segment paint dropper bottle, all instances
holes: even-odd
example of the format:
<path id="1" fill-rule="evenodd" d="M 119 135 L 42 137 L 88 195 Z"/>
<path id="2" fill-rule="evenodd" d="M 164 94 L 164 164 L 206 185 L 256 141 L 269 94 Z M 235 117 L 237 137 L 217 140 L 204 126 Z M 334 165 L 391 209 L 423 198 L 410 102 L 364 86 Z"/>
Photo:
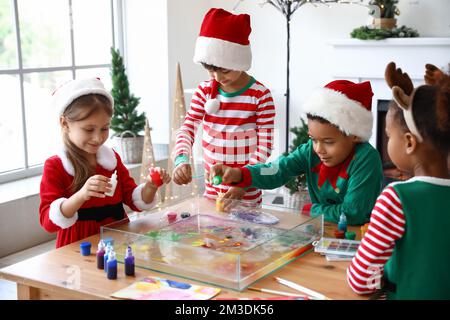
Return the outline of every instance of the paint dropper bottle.
<path id="1" fill-rule="evenodd" d="M 112 196 L 114 195 L 117 183 L 117 171 L 116 172 L 115 170 L 110 179 L 111 186 L 112 184 L 111 191 L 109 192 L 105 192 L 105 196 Z"/>
<path id="2" fill-rule="evenodd" d="M 135 274 L 135 259 L 132 253 L 132 250 L 130 246 L 128 246 L 126 251 L 125 260 L 124 258 L 125 270 L 125 274 L 128 276 L 134 276 Z"/>
<path id="3" fill-rule="evenodd" d="M 111 250 L 108 256 L 107 265 L 107 278 L 111 280 L 117 279 L 117 263 L 115 251 Z"/>
<path id="4" fill-rule="evenodd" d="M 102 238 L 99 242 L 98 245 L 98 249 L 96 254 L 97 266 L 98 269 L 104 269 L 104 262 L 105 248 L 105 244 Z"/>
<path id="5" fill-rule="evenodd" d="M 341 231 L 346 232 L 347 230 L 347 220 L 345 214 L 346 213 L 341 213 L 338 225 L 338 230 Z"/>
<path id="6" fill-rule="evenodd" d="M 111 243 L 108 243 L 105 250 L 104 259 L 104 271 L 107 272 L 107 267 L 108 267 L 107 263 L 108 257 L 111 251 L 113 251 L 113 247 L 112 247 Z"/>

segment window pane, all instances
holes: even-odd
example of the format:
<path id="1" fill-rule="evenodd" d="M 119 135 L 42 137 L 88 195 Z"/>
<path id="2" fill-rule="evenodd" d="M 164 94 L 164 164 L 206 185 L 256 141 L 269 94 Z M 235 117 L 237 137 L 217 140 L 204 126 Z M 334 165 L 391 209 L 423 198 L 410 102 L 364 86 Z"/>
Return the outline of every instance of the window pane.
<path id="1" fill-rule="evenodd" d="M 18 66 L 17 62 L 15 29 L 13 21 L 14 21 L 12 2 L 11 0 L 0 0 L 0 69 L 17 68 Z"/>
<path id="2" fill-rule="evenodd" d="M 21 0 L 18 2 L 19 8 L 19 14 L 21 45 L 24 68 L 67 66 L 71 65 L 70 21 L 69 16 L 69 8 L 68 1 L 54 0 Z"/>
<path id="3" fill-rule="evenodd" d="M 41 164 L 50 156 L 54 155 L 58 150 L 58 148 L 62 142 L 59 127 L 59 110 L 55 109 L 51 104 L 51 100 L 52 94 L 57 87 L 72 79 L 72 75 L 71 71 L 57 71 L 59 72 L 39 73 L 33 73 L 24 75 L 24 87 L 26 115 L 27 135 L 28 161 L 30 166 Z"/>
<path id="4" fill-rule="evenodd" d="M 111 1 L 107 0 L 85 1 L 87 0 L 72 0 L 73 13 L 74 35 L 75 59 L 75 65 L 105 64 L 110 62 L 110 49 L 112 45 Z"/>
<path id="5" fill-rule="evenodd" d="M 76 70 L 76 78 L 79 79 L 93 77 L 100 78 L 106 89 L 110 91 L 112 88 L 112 82 L 110 74 L 110 69 L 108 68 L 94 68 L 90 69 L 82 69 Z"/>
<path id="6" fill-rule="evenodd" d="M 24 168 L 25 166 L 23 139 L 23 130 L 21 112 L 20 87 L 19 77 L 14 75 L 0 75 L 0 88 L 2 88 L 2 95 L 0 125 L 0 148 L 2 155 L 0 162 L 0 172 Z"/>

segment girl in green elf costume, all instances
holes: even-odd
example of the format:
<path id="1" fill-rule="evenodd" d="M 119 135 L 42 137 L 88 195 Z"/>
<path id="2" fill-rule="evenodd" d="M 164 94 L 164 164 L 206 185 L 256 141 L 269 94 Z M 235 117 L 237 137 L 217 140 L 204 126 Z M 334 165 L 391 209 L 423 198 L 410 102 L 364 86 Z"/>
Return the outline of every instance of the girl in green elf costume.
<path id="1" fill-rule="evenodd" d="M 212 167 L 210 177 L 222 176 L 222 183 L 244 188 L 253 187 L 261 189 L 272 189 L 285 185 L 288 181 L 302 173 L 306 174 L 308 189 L 312 203 L 306 204 L 302 210 L 303 214 L 314 216 L 323 214 L 326 221 L 338 223 L 341 213 L 345 215 L 349 225 L 360 225 L 367 222 L 376 199 L 382 188 L 382 168 L 379 153 L 367 142 L 372 134 L 373 120 L 371 110 L 373 91 L 372 93 L 370 82 L 356 83 L 345 80 L 336 80 L 315 91 L 303 107 L 307 115 L 310 140 L 286 156 L 282 156 L 272 163 L 252 165 L 248 165 L 242 168 L 233 168 L 218 164 Z"/>
<path id="2" fill-rule="evenodd" d="M 347 280 L 352 289 L 359 294 L 371 293 L 383 287 L 388 299 L 450 299 L 450 239 L 448 235 L 450 228 L 450 177 L 447 160 L 450 150 L 450 77 L 432 65 L 427 65 L 425 79 L 427 84 L 414 89 L 411 79 L 391 62 L 386 69 L 386 81 L 392 89 L 396 104 L 392 103 L 386 116 L 386 131 L 388 138 L 388 153 L 395 165 L 402 170 L 412 173 L 415 177 L 403 182 L 392 183 L 386 187 L 378 198 L 372 212 L 368 229 L 347 272 Z"/>

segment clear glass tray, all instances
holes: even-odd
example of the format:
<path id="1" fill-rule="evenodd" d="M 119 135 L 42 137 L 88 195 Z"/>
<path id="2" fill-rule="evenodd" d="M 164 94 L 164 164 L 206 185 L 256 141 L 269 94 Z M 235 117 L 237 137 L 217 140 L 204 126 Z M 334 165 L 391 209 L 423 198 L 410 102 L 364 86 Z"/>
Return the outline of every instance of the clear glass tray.
<path id="1" fill-rule="evenodd" d="M 132 221 L 126 219 L 101 227 L 101 238 L 114 238 L 114 248 L 119 262 L 123 262 L 126 247 L 131 246 L 134 252 L 136 266 L 218 286 L 241 291 L 256 281 L 297 258 L 312 247 L 312 243 L 323 236 L 323 216 L 312 218 L 301 215 L 296 211 L 288 209 L 284 212 L 253 206 L 240 201 L 233 201 L 230 212 L 217 212 L 215 203 L 200 196 L 190 198 L 146 212 Z M 265 214 L 278 218 L 279 222 L 275 224 L 264 224 L 254 223 L 239 219 L 233 214 L 237 210 L 241 212 L 248 210 L 254 215 L 258 213 Z M 186 218 L 181 218 L 181 213 L 190 215 Z"/>

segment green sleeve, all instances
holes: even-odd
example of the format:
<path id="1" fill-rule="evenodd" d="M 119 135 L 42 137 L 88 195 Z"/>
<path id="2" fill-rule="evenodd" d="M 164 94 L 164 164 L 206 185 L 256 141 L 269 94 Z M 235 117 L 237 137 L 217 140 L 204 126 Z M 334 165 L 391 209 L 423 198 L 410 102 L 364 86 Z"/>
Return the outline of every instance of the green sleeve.
<path id="1" fill-rule="evenodd" d="M 316 216 L 323 213 L 325 221 L 338 223 L 341 213 L 344 212 L 346 216 L 348 225 L 361 225 L 369 221 L 371 212 L 375 204 L 376 200 L 382 189 L 382 180 L 383 176 L 381 162 L 380 158 L 376 150 L 372 150 L 361 158 L 354 166 L 351 173 L 349 171 L 349 178 L 347 190 L 343 202 L 339 204 L 314 204 L 311 208 L 311 216 Z"/>
<path id="2" fill-rule="evenodd" d="M 286 156 L 281 156 L 275 161 L 265 164 L 258 164 L 245 167 L 250 171 L 252 181 L 251 186 L 260 189 L 273 189 L 285 185 L 288 181 L 302 173 L 306 172 L 308 167 L 308 161 L 311 150 L 311 143 L 307 143 L 300 146 L 294 151 Z"/>

